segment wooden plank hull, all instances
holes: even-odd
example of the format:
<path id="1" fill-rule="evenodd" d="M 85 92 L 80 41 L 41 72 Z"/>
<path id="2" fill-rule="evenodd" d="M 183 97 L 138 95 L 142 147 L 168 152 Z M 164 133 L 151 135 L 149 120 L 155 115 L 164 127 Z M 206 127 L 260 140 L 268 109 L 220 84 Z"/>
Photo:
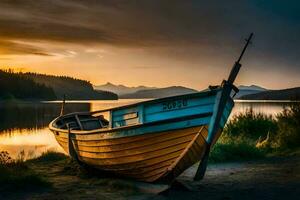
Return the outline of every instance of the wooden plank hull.
<path id="1" fill-rule="evenodd" d="M 205 148 L 205 139 L 207 136 L 207 127 L 203 126 L 194 127 L 178 130 L 135 136 L 105 140 L 76 140 L 76 136 L 72 139 L 72 143 L 80 161 L 101 170 L 114 173 L 120 176 L 132 178 L 142 181 L 150 182 L 162 180 L 167 177 L 171 176 L 175 177 L 196 162 L 200 160 Z M 66 152 L 68 152 L 68 142 L 67 138 L 56 135 L 56 139 Z M 175 165 L 175 171 L 171 170 L 173 169 L 172 165 Z M 184 164 L 182 163 L 184 159 Z"/>
<path id="2" fill-rule="evenodd" d="M 59 117 L 51 122 L 49 126 L 53 132 L 58 142 L 71 157 L 75 157 L 81 162 L 98 169 L 125 177 L 147 182 L 162 181 L 171 181 L 196 162 L 201 161 L 205 152 L 212 145 L 207 145 L 208 140 L 212 138 L 214 144 L 220 135 L 233 105 L 232 99 L 229 99 L 223 112 L 221 120 L 217 122 L 220 130 L 216 133 L 211 131 L 212 126 L 215 122 L 214 120 L 215 112 L 218 106 L 221 89 L 210 91 L 167 98 L 154 100 L 112 109 L 99 111 L 96 113 L 73 113 Z M 108 111 L 109 119 L 106 121 L 107 127 L 96 128 L 103 124 L 99 117 L 99 113 Z"/>

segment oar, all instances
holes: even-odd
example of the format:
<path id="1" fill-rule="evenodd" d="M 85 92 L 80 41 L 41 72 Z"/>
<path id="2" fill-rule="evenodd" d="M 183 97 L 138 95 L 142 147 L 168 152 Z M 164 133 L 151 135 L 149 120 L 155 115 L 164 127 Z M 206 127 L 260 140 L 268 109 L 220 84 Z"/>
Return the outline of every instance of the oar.
<path id="1" fill-rule="evenodd" d="M 240 63 L 241 60 L 245 52 L 245 51 L 249 44 L 253 35 L 253 33 L 252 32 L 247 40 L 246 38 L 246 43 L 238 59 L 235 63 L 231 71 L 227 81 L 224 80 L 222 84 L 223 89 L 221 94 L 219 98 L 219 103 L 217 109 L 212 117 L 213 123 L 212 122 L 212 127 L 208 135 L 207 144 L 204 155 L 201 160 L 194 178 L 194 180 L 201 180 L 204 176 L 207 166 L 210 150 L 211 146 L 216 134 L 220 128 L 219 125 L 221 119 L 225 108 L 229 98 L 230 98 L 231 91 L 234 90 L 238 93 L 238 90 L 233 84 L 242 65 Z"/>

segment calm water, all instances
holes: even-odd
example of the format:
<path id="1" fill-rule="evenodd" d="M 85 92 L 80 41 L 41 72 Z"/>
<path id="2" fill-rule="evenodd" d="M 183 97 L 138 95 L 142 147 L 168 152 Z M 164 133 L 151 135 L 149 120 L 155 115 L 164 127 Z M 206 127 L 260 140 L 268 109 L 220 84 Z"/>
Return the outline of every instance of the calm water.
<path id="1" fill-rule="evenodd" d="M 48 129 L 49 122 L 59 114 L 61 105 L 59 101 L 54 102 L 32 103 L 26 103 L 0 104 L 0 151 L 8 151 L 14 159 L 21 155 L 22 151 L 26 159 L 38 156 L 48 150 L 63 152 L 61 148 L 58 145 L 53 135 Z M 143 101 L 138 99 L 129 100 L 121 99 L 123 100 L 103 101 L 68 101 L 66 105 L 66 112 L 81 111 L 93 111 L 101 109 L 114 107 L 129 104 L 136 102 Z M 231 116 L 240 112 L 245 112 L 247 109 L 252 108 L 254 112 L 260 112 L 272 115 L 275 115 L 283 110 L 282 109 L 290 104 L 290 102 L 268 102 L 260 101 L 262 102 L 237 101 Z"/>

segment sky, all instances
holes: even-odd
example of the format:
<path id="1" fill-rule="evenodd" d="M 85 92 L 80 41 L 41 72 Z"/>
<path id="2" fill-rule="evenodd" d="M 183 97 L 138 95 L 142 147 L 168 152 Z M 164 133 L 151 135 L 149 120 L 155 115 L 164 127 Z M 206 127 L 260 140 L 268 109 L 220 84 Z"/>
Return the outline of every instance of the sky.
<path id="1" fill-rule="evenodd" d="M 241 62 L 243 65 L 236 81 L 237 85 L 250 85 L 254 84 L 273 89 L 278 89 L 300 86 L 300 1 L 262 0 L 229 0 L 225 1 L 213 0 L 208 1 L 194 0 L 130 0 L 84 0 L 0 0 L 0 68 L 4 69 L 11 68 L 17 71 L 31 71 L 40 73 L 71 76 L 82 79 L 88 80 L 96 86 L 108 82 L 133 86 L 143 85 L 161 87 L 180 85 L 197 89 L 202 89 L 210 85 L 220 84 L 222 80 L 226 79 L 245 42 L 250 33 L 254 32 L 253 41 Z"/>

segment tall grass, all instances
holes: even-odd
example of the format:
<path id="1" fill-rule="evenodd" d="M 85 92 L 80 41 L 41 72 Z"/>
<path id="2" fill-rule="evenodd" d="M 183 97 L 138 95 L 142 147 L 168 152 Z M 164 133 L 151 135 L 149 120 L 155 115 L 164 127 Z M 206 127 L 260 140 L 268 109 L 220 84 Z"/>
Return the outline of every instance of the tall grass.
<path id="1" fill-rule="evenodd" d="M 254 113 L 252 109 L 234 116 L 231 121 L 229 121 L 225 127 L 222 135 L 213 148 L 210 157 L 210 162 L 220 162 L 240 160 L 248 160 L 262 158 L 270 154 L 271 153 L 289 151 L 300 148 L 300 102 L 284 110 L 275 117 L 270 116 L 260 113 Z"/>
<path id="2" fill-rule="evenodd" d="M 275 133 L 277 130 L 277 124 L 273 117 L 270 115 L 266 115 L 262 113 L 255 113 L 251 108 L 244 113 L 240 113 L 234 116 L 232 120 L 228 122 L 223 132 L 223 134 L 230 136 L 236 136 L 243 137 L 256 140 L 260 137 L 266 137 L 268 133 Z"/>
<path id="3" fill-rule="evenodd" d="M 209 162 L 214 163 L 223 162 L 236 161 L 247 160 L 251 160 L 263 158 L 265 157 L 265 153 L 264 150 L 257 148 L 250 142 L 244 139 L 239 138 L 239 139 L 234 140 L 230 138 L 231 139 L 227 139 L 227 141 L 221 140 L 221 142 L 219 142 L 214 146 L 209 158 Z"/>
<path id="4" fill-rule="evenodd" d="M 292 149 L 299 148 L 300 146 L 300 103 L 292 105 L 289 109 L 284 109 L 284 111 L 278 115 L 277 116 L 277 120 L 278 130 L 276 135 L 274 139 L 274 145 L 276 148 L 283 149 Z"/>
<path id="5" fill-rule="evenodd" d="M 43 153 L 42 154 L 42 155 L 36 158 L 29 160 L 28 162 L 38 163 L 42 163 L 53 162 L 65 160 L 67 159 L 67 156 L 65 154 L 57 152 L 51 151 L 47 151 Z"/>
<path id="6" fill-rule="evenodd" d="M 22 155 L 20 155 L 19 159 L 14 160 L 10 157 L 8 153 L 4 151 L 0 151 L 0 192 L 2 193 L 14 191 L 24 190 L 28 189 L 33 190 L 31 189 L 36 189 L 50 185 L 50 183 L 48 182 L 38 174 L 33 171 L 27 164 L 22 157 Z"/>

